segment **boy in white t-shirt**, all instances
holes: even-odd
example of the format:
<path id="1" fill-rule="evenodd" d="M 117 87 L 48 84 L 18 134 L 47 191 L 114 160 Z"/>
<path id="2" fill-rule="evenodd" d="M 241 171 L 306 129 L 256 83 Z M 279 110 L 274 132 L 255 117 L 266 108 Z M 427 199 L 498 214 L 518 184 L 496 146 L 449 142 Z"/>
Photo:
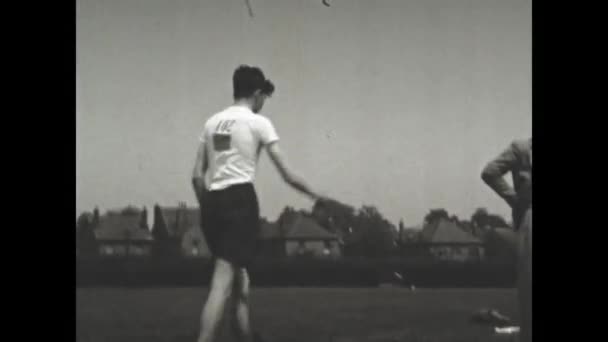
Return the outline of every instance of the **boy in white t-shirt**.
<path id="1" fill-rule="evenodd" d="M 235 333 L 241 341 L 253 341 L 249 319 L 248 297 L 249 291 L 249 279 L 247 268 L 255 255 L 257 238 L 260 228 L 258 201 L 253 184 L 260 151 L 265 148 L 284 181 L 297 190 L 307 195 L 314 201 L 320 200 L 321 196 L 311 190 L 309 186 L 289 169 L 280 151 L 278 144 L 279 138 L 270 120 L 259 114 L 267 97 L 271 96 L 275 87 L 259 68 L 242 65 L 236 69 L 233 76 L 234 104 L 211 117 L 204 125 L 193 173 L 193 187 L 201 209 L 201 225 L 211 252 L 215 260 L 210 292 L 202 313 L 199 342 L 210 342 L 214 337 L 227 300 L 232 297 L 234 301 L 233 313 L 236 317 Z"/>

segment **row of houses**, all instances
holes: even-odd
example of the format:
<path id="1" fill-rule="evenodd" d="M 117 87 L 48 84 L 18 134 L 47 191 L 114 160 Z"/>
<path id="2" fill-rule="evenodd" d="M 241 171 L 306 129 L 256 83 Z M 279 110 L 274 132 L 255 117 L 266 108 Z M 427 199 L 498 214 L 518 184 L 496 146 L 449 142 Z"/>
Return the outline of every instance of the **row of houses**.
<path id="1" fill-rule="evenodd" d="M 200 226 L 200 215 L 198 209 L 182 205 L 175 207 L 159 207 L 154 213 L 152 227 L 142 226 L 142 221 L 147 222 L 147 211 L 132 212 L 128 214 L 111 211 L 99 217 L 93 229 L 99 255 L 105 256 L 122 255 L 148 255 L 152 253 L 155 233 L 166 235 L 167 239 L 180 248 L 181 255 L 190 257 L 211 256 Z M 290 222 L 281 225 L 277 223 L 262 222 L 259 245 L 261 254 L 268 256 L 283 256 L 310 255 L 322 257 L 339 257 L 341 254 L 337 236 L 325 230 L 310 217 L 299 216 Z"/>
<path id="2" fill-rule="evenodd" d="M 183 256 L 192 257 L 209 257 L 210 253 L 200 226 L 200 217 L 198 208 L 190 208 L 183 205 L 173 207 L 159 207 L 154 210 L 153 226 L 149 227 L 141 222 L 147 222 L 147 211 L 139 211 L 126 214 L 118 212 L 109 212 L 98 218 L 94 231 L 98 253 L 103 256 L 128 255 L 150 255 L 153 249 L 154 237 L 162 234 L 177 247 Z M 339 258 L 343 253 L 343 243 L 339 236 L 324 229 L 314 219 L 303 214 L 297 214 L 288 222 L 262 222 L 259 243 L 260 255 L 271 257 L 279 257 L 305 255 L 329 258 Z M 406 229 L 396 233 L 395 240 L 399 243 L 425 249 L 438 259 L 460 261 L 484 259 L 484 246 L 481 240 L 449 220 L 441 219 L 430 224 L 412 229 Z"/>

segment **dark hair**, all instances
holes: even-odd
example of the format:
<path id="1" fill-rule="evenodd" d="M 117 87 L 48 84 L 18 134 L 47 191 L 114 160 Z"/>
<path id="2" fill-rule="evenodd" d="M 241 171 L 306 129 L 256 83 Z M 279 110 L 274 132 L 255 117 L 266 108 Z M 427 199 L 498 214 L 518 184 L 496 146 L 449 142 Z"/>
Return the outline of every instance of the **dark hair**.
<path id="1" fill-rule="evenodd" d="M 261 69 L 257 67 L 253 67 L 245 65 L 241 65 L 234 71 L 233 78 L 233 95 L 235 99 L 246 98 L 252 96 L 256 90 L 260 89 L 263 94 L 270 96 L 272 95 L 275 89 L 274 85 L 270 80 L 266 79 Z"/>

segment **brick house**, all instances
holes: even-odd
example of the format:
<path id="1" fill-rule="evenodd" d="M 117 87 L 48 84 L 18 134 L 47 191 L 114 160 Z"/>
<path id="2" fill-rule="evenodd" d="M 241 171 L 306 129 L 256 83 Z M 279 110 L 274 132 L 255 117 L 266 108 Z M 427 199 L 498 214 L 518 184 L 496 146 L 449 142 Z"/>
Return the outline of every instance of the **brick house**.
<path id="1" fill-rule="evenodd" d="M 144 256 L 150 254 L 153 240 L 149 230 L 144 226 L 142 226 L 142 217 L 146 212 L 138 214 L 131 214 L 127 215 L 109 212 L 105 215 L 100 217 L 99 222 L 94 230 L 96 240 L 98 244 L 99 254 L 102 256 L 122 256 L 129 255 Z"/>
<path id="2" fill-rule="evenodd" d="M 483 242 L 478 238 L 462 229 L 455 223 L 449 220 L 442 218 L 424 226 L 420 237 L 421 243 L 428 247 L 430 253 L 440 260 L 463 261 L 480 260 L 484 259 L 484 249 Z"/>
<path id="3" fill-rule="evenodd" d="M 299 214 L 287 223 L 282 226 L 276 223 L 263 222 L 260 235 L 260 254 L 266 256 L 273 256 L 277 257 L 284 256 L 290 257 L 295 256 L 310 255 L 318 257 L 339 257 L 341 253 L 338 236 L 329 232 L 323 228 L 313 218 Z"/>

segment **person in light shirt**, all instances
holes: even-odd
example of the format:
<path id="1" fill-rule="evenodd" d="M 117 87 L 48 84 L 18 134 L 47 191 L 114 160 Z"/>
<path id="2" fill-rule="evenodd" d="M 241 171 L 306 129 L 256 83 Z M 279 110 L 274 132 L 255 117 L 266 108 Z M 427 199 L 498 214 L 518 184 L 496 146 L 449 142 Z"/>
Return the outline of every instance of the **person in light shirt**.
<path id="1" fill-rule="evenodd" d="M 250 325 L 248 300 L 250 279 L 247 270 L 256 253 L 256 244 L 260 228 L 259 206 L 254 186 L 257 162 L 262 151 L 266 151 L 285 182 L 314 201 L 323 201 L 324 197 L 313 191 L 307 183 L 289 168 L 279 147 L 279 137 L 270 119 L 259 114 L 267 98 L 273 94 L 275 87 L 259 68 L 241 65 L 233 73 L 233 105 L 211 116 L 204 125 L 200 138 L 192 179 L 193 188 L 201 209 L 201 227 L 214 260 L 214 268 L 209 295 L 202 311 L 201 326 L 198 342 L 211 342 L 214 338 L 226 304 L 232 297 L 234 305 L 229 309 L 236 318 L 234 330 L 239 340 L 246 342 L 260 340 L 258 335 L 254 336 Z"/>
<path id="2" fill-rule="evenodd" d="M 499 155 L 487 164 L 483 170 L 481 176 L 484 182 L 502 198 L 512 208 L 513 224 L 517 236 L 518 266 L 518 286 L 519 305 L 521 320 L 521 342 L 532 342 L 532 215 L 532 138 L 522 140 L 515 140 Z M 513 180 L 513 187 L 508 184 L 503 177 L 510 172 Z"/>

